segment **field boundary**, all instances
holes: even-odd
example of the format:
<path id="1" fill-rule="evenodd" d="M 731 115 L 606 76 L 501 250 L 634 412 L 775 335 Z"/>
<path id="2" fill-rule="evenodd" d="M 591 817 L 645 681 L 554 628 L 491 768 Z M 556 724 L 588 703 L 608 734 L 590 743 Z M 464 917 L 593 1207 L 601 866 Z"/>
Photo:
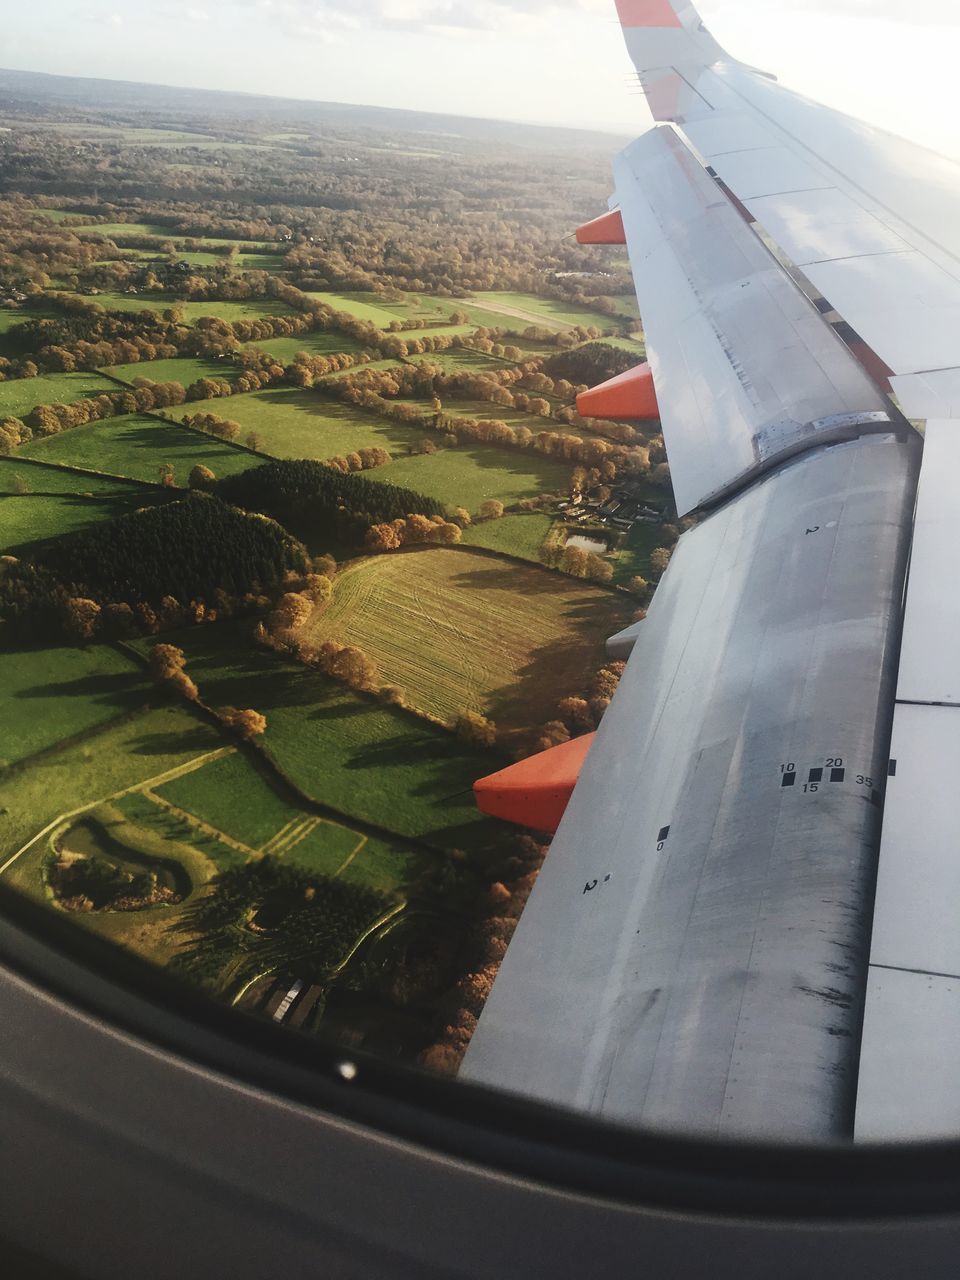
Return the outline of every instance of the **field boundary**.
<path id="1" fill-rule="evenodd" d="M 53 470 L 73 473 L 99 479 L 119 480 L 129 484 L 157 490 L 163 487 L 157 483 L 123 475 L 70 465 L 52 462 L 42 459 L 20 456 L 15 452 L 8 455 L 0 455 L 0 463 L 25 466 L 33 466 Z M 40 495 L 8 495 L 12 496 L 42 496 Z M 54 434 L 65 434 L 63 431 Z"/>
<path id="2" fill-rule="evenodd" d="M 231 744 L 237 752 L 244 755 L 262 777 L 268 781 L 282 798 L 313 814 L 365 836 L 381 839 L 404 846 L 414 851 L 447 858 L 450 850 L 417 837 L 404 834 L 361 817 L 346 813 L 312 796 L 298 785 L 286 772 L 267 747 L 255 742 L 239 740 Z M 193 700 L 177 698 L 177 702 L 185 706 L 224 735 L 224 726 L 215 710 L 201 699 Z M 116 641 L 114 645 L 133 655 L 144 668 L 148 668 L 148 658 L 133 646 L 124 641 Z M 374 695 L 369 696 L 382 705 Z"/>

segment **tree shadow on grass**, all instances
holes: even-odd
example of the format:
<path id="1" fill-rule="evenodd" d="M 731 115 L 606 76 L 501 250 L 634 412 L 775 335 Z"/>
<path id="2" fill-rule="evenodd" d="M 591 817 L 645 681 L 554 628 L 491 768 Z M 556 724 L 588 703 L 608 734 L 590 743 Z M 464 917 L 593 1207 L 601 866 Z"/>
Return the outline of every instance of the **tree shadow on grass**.
<path id="1" fill-rule="evenodd" d="M 126 751 L 130 754 L 140 756 L 167 756 L 194 752 L 198 753 L 215 749 L 218 745 L 218 741 L 213 731 L 201 725 L 180 731 L 164 731 L 144 735 L 132 741 Z"/>
<path id="2" fill-rule="evenodd" d="M 134 701 L 142 701 L 146 695 L 143 679 L 135 672 L 128 673 L 93 674 L 70 681 L 55 681 L 28 687 L 15 692 L 14 697 L 18 699 L 59 698 L 81 698 L 102 701 L 114 700 L 119 703 L 128 704 Z"/>
<path id="3" fill-rule="evenodd" d="M 350 770 L 377 770 L 401 765 L 408 767 L 449 760 L 450 754 L 446 740 L 438 736 L 436 741 L 424 735 L 415 736 L 399 734 L 395 736 L 365 744 L 355 750 L 346 766 Z M 413 794 L 429 794 L 433 788 L 429 783 L 415 790 Z"/>

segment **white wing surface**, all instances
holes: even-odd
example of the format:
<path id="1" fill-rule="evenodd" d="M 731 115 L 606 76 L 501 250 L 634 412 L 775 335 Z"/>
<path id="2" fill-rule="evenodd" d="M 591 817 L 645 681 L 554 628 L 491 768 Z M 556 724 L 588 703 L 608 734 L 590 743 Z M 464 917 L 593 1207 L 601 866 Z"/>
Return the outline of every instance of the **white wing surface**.
<path id="1" fill-rule="evenodd" d="M 851 438 L 865 430 L 889 430 L 893 417 L 889 403 L 830 326 L 781 266 L 677 134 L 662 127 L 645 135 L 618 157 L 615 167 L 617 191 L 644 321 L 648 358 L 653 372 L 679 514 L 713 501 L 811 443 Z"/>
<path id="2" fill-rule="evenodd" d="M 467 1077 L 616 1118 L 712 1133 L 798 1138 L 932 1133 L 960 1118 L 960 1089 L 949 1083 L 959 1040 L 960 956 L 953 926 L 960 885 L 953 849 L 952 777 L 960 763 L 960 618 L 938 600 L 956 577 L 955 423 L 960 414 L 960 166 L 804 99 L 730 58 L 704 28 L 693 5 L 662 0 L 616 0 L 626 38 L 656 119 L 663 122 L 617 158 L 615 194 L 631 259 L 679 512 L 704 509 L 705 519 L 682 539 L 645 622 L 612 642 L 629 660 L 473 1038 L 462 1070 Z M 907 417 L 934 419 L 916 539 L 913 534 L 921 440 L 888 397 L 891 387 Z M 897 694 L 906 568 L 912 541 L 913 562 Z M 877 886 L 883 800 L 889 774 L 890 798 Z"/>

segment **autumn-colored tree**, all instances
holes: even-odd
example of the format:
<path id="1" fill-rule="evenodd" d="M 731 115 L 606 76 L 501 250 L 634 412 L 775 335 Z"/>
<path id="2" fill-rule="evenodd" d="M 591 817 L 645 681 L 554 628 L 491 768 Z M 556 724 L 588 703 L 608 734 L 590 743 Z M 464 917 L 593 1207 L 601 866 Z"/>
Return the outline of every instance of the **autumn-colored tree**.
<path id="1" fill-rule="evenodd" d="M 71 597 L 65 602 L 64 625 L 69 634 L 81 641 L 87 641 L 93 639 L 99 624 L 101 613 L 101 606 L 95 601 L 81 597 Z"/>
<path id="2" fill-rule="evenodd" d="M 565 546 L 560 559 L 560 567 L 563 572 L 575 577 L 582 578 L 586 576 L 589 562 L 588 553 L 579 548 L 571 546 Z"/>
<path id="3" fill-rule="evenodd" d="M 367 550 L 377 553 L 398 549 L 401 545 L 401 537 L 399 532 L 393 524 L 382 523 L 373 526 L 368 530 L 365 539 L 365 546 Z"/>
<path id="4" fill-rule="evenodd" d="M 196 701 L 199 695 L 197 686 L 190 676 L 184 671 L 173 671 L 163 683 L 169 690 L 190 701 Z"/>
<path id="5" fill-rule="evenodd" d="M 379 673 L 375 663 L 356 646 L 344 646 L 334 641 L 326 641 L 321 645 L 317 654 L 317 660 L 324 671 L 347 684 L 351 688 L 368 692 L 376 691 L 379 681 Z"/>
<path id="6" fill-rule="evenodd" d="M 478 515 L 482 519 L 487 520 L 498 519 L 502 517 L 504 513 L 504 504 L 500 501 L 496 499 L 488 499 L 481 504 Z"/>
<path id="7" fill-rule="evenodd" d="M 557 705 L 557 710 L 560 718 L 571 732 L 590 732 L 594 727 L 593 716 L 588 702 L 583 697 L 571 697 L 563 698 Z"/>
<path id="8" fill-rule="evenodd" d="M 322 605 L 327 603 L 332 596 L 333 584 L 330 578 L 320 573 L 312 573 L 305 576 L 302 593 L 315 605 Z"/>
<path id="9" fill-rule="evenodd" d="M 167 488 L 176 487 L 175 472 L 173 465 L 168 463 L 160 465 L 158 469 L 158 476 L 161 486 Z"/>
<path id="10" fill-rule="evenodd" d="M 249 741 L 265 732 L 268 723 L 265 716 L 253 709 L 238 709 L 228 706 L 219 709 L 216 714 L 225 728 L 235 733 L 245 741 Z"/>
<path id="11" fill-rule="evenodd" d="M 211 488 L 216 482 L 216 475 L 211 469 L 202 464 L 196 464 L 190 471 L 188 479 L 188 484 L 191 489 L 196 489 L 205 490 Z"/>
<path id="12" fill-rule="evenodd" d="M 166 643 L 159 643 L 152 646 L 148 656 L 148 665 L 151 677 L 157 681 L 167 680 L 173 673 L 184 670 L 186 663 L 186 656 L 182 648 Z"/>
<path id="13" fill-rule="evenodd" d="M 653 550 L 650 554 L 650 561 L 651 567 L 659 576 L 663 574 L 669 564 L 672 554 L 670 548 L 658 547 Z"/>
<path id="14" fill-rule="evenodd" d="M 304 625 L 313 612 L 313 602 L 303 594 L 288 592 L 283 595 L 267 619 L 267 628 L 275 638 L 284 639 Z"/>
<path id="15" fill-rule="evenodd" d="M 455 1075 L 459 1067 L 463 1055 L 454 1046 L 443 1043 L 437 1043 L 430 1046 L 421 1053 L 418 1059 L 419 1064 L 428 1071 L 447 1076 Z"/>
<path id="16" fill-rule="evenodd" d="M 586 572 L 589 579 L 596 582 L 609 583 L 613 577 L 613 567 L 611 563 L 600 556 L 593 553 L 588 553 Z"/>
<path id="17" fill-rule="evenodd" d="M 453 726 L 458 738 L 462 741 L 475 746 L 489 747 L 495 745 L 497 738 L 497 726 L 493 721 L 476 712 L 466 711 L 456 718 Z"/>
<path id="18" fill-rule="evenodd" d="M 541 729 L 534 742 L 534 750 L 538 752 L 547 750 L 570 740 L 571 735 L 565 724 L 559 720 L 555 720 L 546 723 Z"/>
<path id="19" fill-rule="evenodd" d="M 455 545 L 461 542 L 462 534 L 460 526 L 452 522 L 442 522 L 435 526 L 436 530 L 435 537 L 438 542 L 443 545 Z"/>
<path id="20" fill-rule="evenodd" d="M 642 576 L 636 575 L 629 579 L 627 585 L 629 590 L 633 593 L 643 598 L 649 594 L 650 586 L 649 582 Z"/>

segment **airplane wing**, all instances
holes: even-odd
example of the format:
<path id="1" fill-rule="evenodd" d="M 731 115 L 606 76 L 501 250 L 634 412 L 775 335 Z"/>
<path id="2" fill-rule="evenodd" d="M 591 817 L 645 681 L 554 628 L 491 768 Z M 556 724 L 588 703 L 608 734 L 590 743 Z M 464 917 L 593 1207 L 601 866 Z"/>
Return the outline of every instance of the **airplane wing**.
<path id="1" fill-rule="evenodd" d="M 927 483 L 931 515 L 913 550 L 904 662 L 898 669 L 922 438 L 905 418 L 951 418 L 960 404 L 960 166 L 803 99 L 729 57 L 705 29 L 692 5 L 661 0 L 616 0 L 626 39 L 656 120 L 663 122 L 617 157 L 614 200 L 631 260 L 679 512 L 699 509 L 706 517 L 681 540 L 644 623 L 615 641 L 631 653 L 621 686 L 599 730 L 465 1058 L 463 1076 L 621 1120 L 710 1133 L 804 1139 L 878 1135 L 891 1108 L 901 1132 L 912 1124 L 903 1082 L 920 1079 L 925 1047 L 960 1041 L 960 959 L 921 942 L 957 898 L 940 798 L 942 838 L 924 864 L 933 880 L 919 894 L 909 872 L 919 804 L 936 807 L 936 789 L 917 790 L 926 752 L 960 758 L 960 718 L 943 723 L 943 702 L 960 707 L 959 617 L 931 668 L 922 650 L 941 621 L 932 584 L 946 563 L 942 539 L 955 533 L 941 484 Z M 896 773 L 897 822 L 880 828 L 889 773 Z M 909 1029 L 916 1041 L 891 1062 L 884 1043 Z M 916 994 L 942 960 L 944 983 L 925 1001 Z M 948 1092 L 960 1119 L 960 1088 L 939 1089 L 939 1117 Z M 879 851 L 881 892 L 871 952 Z M 891 730 L 904 748 L 891 759 Z"/>

